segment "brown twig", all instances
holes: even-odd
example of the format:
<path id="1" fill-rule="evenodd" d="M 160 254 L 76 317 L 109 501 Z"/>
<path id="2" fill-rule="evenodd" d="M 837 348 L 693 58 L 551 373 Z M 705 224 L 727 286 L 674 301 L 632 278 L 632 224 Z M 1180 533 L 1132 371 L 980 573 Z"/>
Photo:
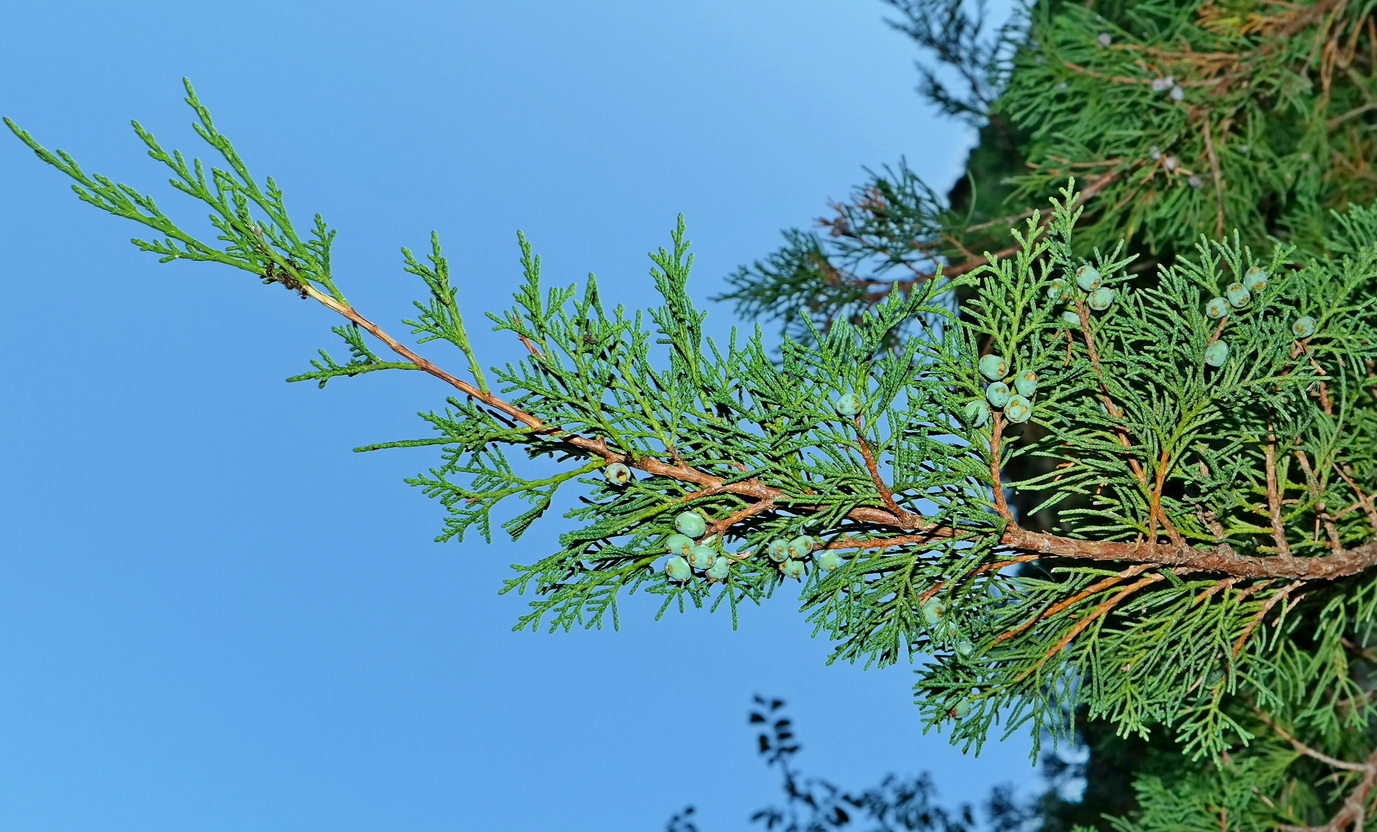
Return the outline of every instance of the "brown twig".
<path id="1" fill-rule="evenodd" d="M 1289 543 L 1286 538 L 1286 529 L 1282 520 L 1280 507 L 1281 497 L 1277 478 L 1275 448 L 1276 439 L 1273 426 L 1269 424 L 1267 441 L 1264 447 L 1264 455 L 1268 511 L 1271 522 L 1271 533 L 1279 557 L 1288 559 L 1292 557 Z"/>
<path id="2" fill-rule="evenodd" d="M 900 507 L 894 499 L 891 491 L 881 476 L 875 459 L 868 442 L 862 431 L 862 425 L 861 416 L 856 416 L 855 421 L 858 438 L 857 444 L 862 454 L 873 482 L 885 506 L 898 517 L 908 513 Z"/>
<path id="3" fill-rule="evenodd" d="M 1377 531 L 1377 507 L 1374 503 L 1373 497 L 1367 495 L 1363 489 L 1359 488 L 1352 478 L 1351 468 L 1347 470 L 1336 463 L 1334 467 L 1339 476 L 1354 490 L 1358 502 L 1364 509 L 1374 530 Z"/>
<path id="4" fill-rule="evenodd" d="M 1203 590 L 1192 599 L 1192 606 L 1196 605 L 1222 590 L 1229 589 L 1236 585 L 1242 579 L 1236 576 L 1217 581 L 1207 588 Z"/>
<path id="5" fill-rule="evenodd" d="M 1008 505 L 1004 490 L 1000 452 L 1003 429 L 1005 421 L 1002 412 L 997 411 L 992 414 L 992 429 L 991 433 L 989 466 L 992 479 L 992 487 L 995 510 L 998 515 L 1008 523 L 1010 528 L 1017 528 L 1017 523 Z"/>
<path id="6" fill-rule="evenodd" d="M 1258 625 L 1276 603 L 1280 601 L 1301 585 L 1302 581 L 1294 581 L 1281 589 L 1268 599 L 1250 621 L 1236 641 L 1231 652 L 1232 658 L 1236 660 L 1247 640 Z"/>
<path id="7" fill-rule="evenodd" d="M 1365 771 L 1371 768 L 1371 763 L 1355 763 L 1344 761 L 1318 751 L 1297 739 L 1269 717 L 1259 708 L 1254 705 L 1253 709 L 1257 716 L 1270 728 L 1286 740 L 1299 752 L 1303 754 L 1333 767 L 1349 771 Z"/>
<path id="8" fill-rule="evenodd" d="M 1153 564 L 1139 564 L 1114 575 L 1109 576 L 1062 600 L 1051 605 L 1041 612 L 1014 628 L 1001 633 L 991 641 L 991 646 L 1016 636 L 1025 631 L 1037 623 L 1058 614 L 1069 607 L 1089 596 L 1102 591 L 1127 578 L 1135 576 L 1153 567 Z"/>
<path id="9" fill-rule="evenodd" d="M 1098 349 L 1091 329 L 1088 309 L 1084 303 L 1078 303 L 1078 312 L 1081 319 L 1081 331 L 1086 343 L 1087 353 L 1098 378 L 1105 408 L 1116 421 L 1115 432 L 1121 446 L 1127 450 L 1132 447 L 1127 432 L 1120 419 L 1121 412 L 1110 395 L 1105 373 L 1099 357 Z M 1179 547 L 1186 545 L 1184 539 L 1160 507 L 1160 500 L 1149 487 L 1146 473 L 1136 456 L 1126 455 L 1130 469 L 1135 476 L 1149 501 L 1149 521 L 1154 537 L 1159 520 L 1166 530 L 1171 543 Z M 1165 476 L 1165 461 L 1163 461 L 1158 476 L 1160 482 Z"/>
<path id="10" fill-rule="evenodd" d="M 1282 825 L 1277 828 L 1294 832 L 1340 832 L 1350 828 L 1359 832 L 1363 829 L 1367 814 L 1367 803 L 1374 787 L 1377 783 L 1377 751 L 1372 752 L 1363 763 L 1354 763 L 1338 759 L 1318 751 L 1293 737 L 1259 710 L 1254 708 L 1258 715 L 1264 722 L 1286 740 L 1300 753 L 1340 770 L 1361 773 L 1362 777 L 1344 801 L 1343 807 L 1323 826 Z"/>
<path id="11" fill-rule="evenodd" d="M 1016 677 L 1015 682 L 1020 682 L 1034 671 L 1040 668 L 1045 660 L 1049 659 L 1062 649 L 1091 624 L 1109 611 L 1123 599 L 1142 587 L 1165 579 L 1165 575 L 1159 573 L 1142 578 L 1121 590 L 1113 596 L 1095 607 L 1088 615 L 1078 621 L 1050 648 L 1043 653 L 1043 661 L 1035 662 Z"/>

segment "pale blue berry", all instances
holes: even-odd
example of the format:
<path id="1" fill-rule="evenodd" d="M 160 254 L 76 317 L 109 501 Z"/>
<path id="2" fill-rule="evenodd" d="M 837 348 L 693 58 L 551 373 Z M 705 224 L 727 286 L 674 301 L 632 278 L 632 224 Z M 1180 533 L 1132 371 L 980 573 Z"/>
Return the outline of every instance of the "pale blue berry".
<path id="1" fill-rule="evenodd" d="M 970 640 L 963 639 L 956 645 L 955 650 L 956 653 L 963 658 L 968 658 L 974 651 L 974 645 Z"/>
<path id="2" fill-rule="evenodd" d="M 1061 318 L 1065 323 L 1078 328 L 1081 326 L 1081 320 L 1078 312 L 1074 310 L 1069 309 L 1063 311 L 1061 314 Z"/>
<path id="3" fill-rule="evenodd" d="M 1219 319 L 1228 314 L 1229 310 L 1228 302 L 1222 297 L 1216 297 L 1209 300 L 1206 305 L 1206 313 L 1210 318 Z"/>
<path id="4" fill-rule="evenodd" d="M 1069 298 L 1069 292 L 1065 279 L 1057 278 L 1052 281 L 1047 290 L 1047 297 L 1054 303 L 1059 303 Z"/>
<path id="5" fill-rule="evenodd" d="M 1076 280 L 1077 284 L 1083 291 L 1090 292 L 1098 289 L 1102 285 L 1103 279 L 1101 273 L 1093 266 L 1086 264 L 1077 269 L 1076 274 Z"/>
<path id="6" fill-rule="evenodd" d="M 819 569 L 826 571 L 833 571 L 841 565 L 842 559 L 836 551 L 832 550 L 827 550 L 816 557 L 816 563 Z"/>
<path id="7" fill-rule="evenodd" d="M 961 699 L 950 712 L 957 719 L 966 717 L 970 711 L 970 704 L 968 699 Z"/>
<path id="8" fill-rule="evenodd" d="M 711 547 L 699 544 L 693 547 L 690 551 L 687 558 L 691 566 L 695 569 L 701 570 L 706 569 L 716 560 L 717 554 Z"/>
<path id="9" fill-rule="evenodd" d="M 813 551 L 816 545 L 816 540 L 812 537 L 808 535 L 800 535 L 789 541 L 788 550 L 790 557 L 796 559 L 801 560 L 807 558 Z"/>
<path id="10" fill-rule="evenodd" d="M 1087 303 L 1094 311 L 1104 311 L 1108 309 L 1113 302 L 1115 295 L 1113 288 L 1103 286 L 1090 293 Z"/>
<path id="11" fill-rule="evenodd" d="M 775 539 L 768 544 L 767 551 L 769 558 L 777 563 L 780 563 L 789 558 L 789 543 L 782 539 Z"/>
<path id="12" fill-rule="evenodd" d="M 1031 415 L 1032 409 L 1032 404 L 1028 399 L 1021 395 L 1014 395 L 1009 400 L 1005 407 L 1004 412 L 1006 417 L 1010 422 L 1021 423 L 1028 421 Z"/>
<path id="13" fill-rule="evenodd" d="M 1009 374 L 1009 364 L 1003 356 L 991 353 L 981 357 L 978 364 L 979 370 L 983 376 L 992 381 L 1000 381 Z"/>
<path id="14" fill-rule="evenodd" d="M 1242 283 L 1234 283 L 1229 285 L 1226 291 L 1226 296 L 1230 305 L 1236 308 L 1241 308 L 1248 305 L 1251 299 L 1251 295 L 1248 289 Z"/>
<path id="15" fill-rule="evenodd" d="M 801 561 L 790 559 L 786 559 L 780 566 L 781 571 L 785 578 L 790 577 L 801 580 L 804 570 L 804 565 Z"/>
<path id="16" fill-rule="evenodd" d="M 724 555 L 716 558 L 705 574 L 709 580 L 724 581 L 728 576 L 731 565 L 731 558 Z"/>
<path id="17" fill-rule="evenodd" d="M 691 538 L 701 537 L 706 532 L 706 522 L 702 515 L 691 511 L 680 513 L 676 518 L 675 525 L 678 531 Z"/>
<path id="18" fill-rule="evenodd" d="M 990 419 L 991 413 L 989 406 L 985 401 L 973 401 L 966 404 L 963 411 L 966 422 L 974 427 L 982 427 L 988 423 Z"/>
<path id="19" fill-rule="evenodd" d="M 1205 363 L 1215 367 L 1221 367 L 1226 363 L 1229 353 L 1229 347 L 1227 343 L 1221 340 L 1211 343 L 1206 350 L 1204 356 Z"/>
<path id="20" fill-rule="evenodd" d="M 922 604 L 921 609 L 924 619 L 928 625 L 934 626 L 942 619 L 945 614 L 945 607 L 943 603 L 934 598 L 930 598 Z"/>
<path id="21" fill-rule="evenodd" d="M 1295 321 L 1292 326 L 1292 331 L 1296 338 L 1307 338 L 1315 332 L 1317 323 L 1314 317 L 1306 315 L 1300 318 Z"/>
<path id="22" fill-rule="evenodd" d="M 679 582 L 686 582 L 692 577 L 692 571 L 688 562 L 685 558 L 678 556 L 674 556 L 668 560 L 665 570 L 667 575 L 671 580 Z"/>
<path id="23" fill-rule="evenodd" d="M 847 417 L 852 417 L 859 413 L 862 407 L 862 402 L 860 397 L 853 393 L 840 395 L 833 403 L 835 410 L 840 414 Z"/>
<path id="24" fill-rule="evenodd" d="M 1257 266 L 1253 266 L 1246 271 L 1244 278 L 1243 283 L 1251 292 L 1262 292 L 1268 284 L 1269 275 L 1267 271 Z"/>
<path id="25" fill-rule="evenodd" d="M 625 485 L 632 477 L 630 469 L 624 463 L 613 463 L 604 467 L 603 472 L 606 479 L 616 485 Z"/>
<path id="26" fill-rule="evenodd" d="M 1027 397 L 1032 397 L 1037 392 L 1038 386 L 1038 377 L 1036 372 L 1030 370 L 1020 373 L 1015 379 L 1014 386 L 1018 394 Z"/>
<path id="27" fill-rule="evenodd" d="M 671 554 L 687 556 L 694 545 L 694 540 L 682 534 L 675 533 L 666 538 L 665 543 L 667 549 Z"/>
<path id="28" fill-rule="evenodd" d="M 986 387 L 986 399 L 992 407 L 1003 408 L 1008 402 L 1011 396 L 1008 385 L 1003 382 L 996 382 Z"/>

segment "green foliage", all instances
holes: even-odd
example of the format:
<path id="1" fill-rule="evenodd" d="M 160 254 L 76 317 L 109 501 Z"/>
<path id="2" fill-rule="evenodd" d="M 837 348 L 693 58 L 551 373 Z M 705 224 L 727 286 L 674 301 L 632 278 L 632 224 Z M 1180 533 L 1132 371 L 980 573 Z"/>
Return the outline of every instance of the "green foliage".
<path id="1" fill-rule="evenodd" d="M 163 240 L 132 240 L 139 249 L 160 255 L 160 263 L 179 259 L 218 262 L 258 274 L 267 282 L 278 282 L 296 290 L 304 281 L 318 284 L 342 301 L 332 282 L 329 250 L 335 234 L 317 214 L 309 239 L 302 240 L 286 211 L 282 192 L 270 176 L 260 187 L 228 139 L 215 128 L 209 111 L 200 103 L 189 81 L 184 80 L 188 103 L 199 119 L 192 126 L 200 137 L 223 157 L 230 169 L 210 168 L 210 176 L 199 158 L 188 164 L 180 151 L 167 152 L 136 120 L 132 127 L 148 149 L 148 156 L 168 167 L 175 174 L 168 182 L 176 189 L 212 208 L 208 219 L 220 233 L 215 239 L 224 245 L 205 242 L 181 228 L 158 208 L 154 198 L 103 176 L 86 174 L 72 157 L 62 151 L 49 152 L 6 117 L 5 124 L 44 161 L 75 180 L 73 190 L 81 200 L 114 215 L 145 225 L 163 235 Z"/>
<path id="2" fill-rule="evenodd" d="M 805 347 L 813 344 L 816 330 L 830 328 L 833 321 L 846 320 L 854 323 L 893 287 L 906 292 L 927 278 L 936 264 L 940 247 L 932 243 L 944 230 L 945 208 L 940 198 L 902 161 L 895 167 L 885 167 L 881 173 L 867 171 L 870 180 L 856 189 L 850 202 L 833 206 L 838 216 L 821 222 L 830 229 L 827 244 L 816 232 L 786 231 L 787 245 L 752 266 L 741 268 L 726 280 L 733 290 L 713 299 L 734 301 L 739 314 L 781 322 L 785 335 Z M 895 347 L 910 330 L 898 327 L 885 342 L 885 347 Z M 860 281 L 855 274 L 864 269 L 872 275 Z"/>
<path id="3" fill-rule="evenodd" d="M 1325 214 L 1330 207 L 1371 203 L 1377 181 L 1366 161 L 1374 157 L 1371 131 L 1362 126 L 1371 98 L 1368 82 L 1334 83 L 1350 58 L 1316 60 L 1317 49 L 1336 48 L 1346 55 L 1375 5 L 1371 0 L 1355 3 L 1316 26 L 1306 26 L 1303 10 L 1253 2 L 1197 3 L 1174 0 L 1141 0 L 1120 4 L 1039 3 L 1031 37 L 1016 54 L 1009 82 L 993 109 L 1014 121 L 1031 137 L 1025 151 L 1035 170 L 1017 177 L 1020 203 L 1047 197 L 1073 171 L 1085 179 L 1107 177 L 1099 211 L 1081 228 L 1080 250 L 1140 238 L 1152 252 L 1189 251 L 1202 230 L 1219 237 L 1236 228 L 1248 244 L 1261 245 L 1273 234 L 1289 239 L 1307 254 L 1324 251 Z"/>

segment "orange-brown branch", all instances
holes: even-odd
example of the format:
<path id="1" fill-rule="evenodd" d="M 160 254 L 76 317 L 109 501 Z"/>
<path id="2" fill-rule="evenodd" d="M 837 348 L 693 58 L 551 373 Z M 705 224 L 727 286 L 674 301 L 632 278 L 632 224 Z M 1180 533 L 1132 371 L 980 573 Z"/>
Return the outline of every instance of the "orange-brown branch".
<path id="1" fill-rule="evenodd" d="M 1244 578 L 1288 578 L 1298 581 L 1325 580 L 1356 574 L 1377 564 L 1377 539 L 1320 556 L 1300 558 L 1289 556 L 1259 557 L 1238 553 L 1228 543 L 1199 548 L 1177 543 L 1091 541 L 1029 531 L 1009 523 L 999 537 L 998 544 L 1027 554 L 1102 561 L 1184 567 L 1191 571 L 1220 573 Z M 483 404 L 538 432 L 605 460 L 622 462 L 648 473 L 693 484 L 698 490 L 679 499 L 686 502 L 725 493 L 802 512 L 822 510 L 822 505 L 810 505 L 755 478 L 733 483 L 695 468 L 676 457 L 673 464 L 648 456 L 632 458 L 608 446 L 605 439 L 582 436 L 551 426 L 531 414 L 452 375 L 405 346 L 353 308 L 305 284 L 306 294 L 364 329 L 413 364 Z M 846 520 L 909 532 L 883 540 L 849 539 L 829 543 L 829 548 L 857 548 L 930 542 L 937 538 L 963 538 L 992 533 L 996 517 L 988 529 L 953 527 L 907 511 L 875 506 L 858 506 L 847 512 Z M 1004 495 L 996 488 L 997 505 Z"/>

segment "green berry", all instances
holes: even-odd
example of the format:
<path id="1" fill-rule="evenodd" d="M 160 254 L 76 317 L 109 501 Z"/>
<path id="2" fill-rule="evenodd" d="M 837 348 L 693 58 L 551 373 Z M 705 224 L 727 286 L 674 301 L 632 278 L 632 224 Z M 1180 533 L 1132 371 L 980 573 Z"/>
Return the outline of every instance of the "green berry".
<path id="1" fill-rule="evenodd" d="M 619 463 L 613 463 L 604 467 L 603 472 L 606 479 L 616 485 L 625 485 L 632 477 L 631 471 L 625 464 Z"/>
<path id="2" fill-rule="evenodd" d="M 924 619 L 928 625 L 935 626 L 945 614 L 945 607 L 943 603 L 934 598 L 930 598 L 922 604 L 921 609 Z"/>
<path id="3" fill-rule="evenodd" d="M 1047 297 L 1054 303 L 1058 303 L 1068 299 L 1069 293 L 1065 280 L 1058 278 L 1052 281 L 1047 290 Z"/>
<path id="4" fill-rule="evenodd" d="M 691 511 L 686 511 L 676 516 L 675 526 L 681 533 L 691 538 L 701 537 L 706 532 L 706 522 L 702 515 Z"/>
<path id="5" fill-rule="evenodd" d="M 826 571 L 833 571 L 841 565 L 842 560 L 839 554 L 833 550 L 826 550 L 816 557 L 816 563 L 819 569 Z"/>
<path id="6" fill-rule="evenodd" d="M 789 554 L 789 546 L 788 542 L 782 539 L 775 539 L 768 544 L 767 551 L 769 558 L 777 563 L 782 562 L 788 558 Z"/>
<path id="7" fill-rule="evenodd" d="M 1244 277 L 1243 283 L 1251 292 L 1260 292 L 1264 290 L 1267 285 L 1269 276 L 1267 271 L 1259 267 L 1255 266 L 1248 269 Z"/>
<path id="8" fill-rule="evenodd" d="M 700 545 L 693 546 L 687 557 L 689 564 L 695 569 L 701 570 L 706 569 L 711 566 L 716 559 L 717 554 L 710 546 Z"/>
<path id="9" fill-rule="evenodd" d="M 963 410 L 964 417 L 966 422 L 974 427 L 982 427 L 989 422 L 991 413 L 988 404 L 983 401 L 973 401 L 966 404 Z"/>
<path id="10" fill-rule="evenodd" d="M 1008 402 L 1011 396 L 1008 385 L 1003 382 L 996 382 L 989 385 L 986 389 L 986 399 L 992 407 L 1003 408 Z"/>
<path id="11" fill-rule="evenodd" d="M 780 566 L 781 571 L 785 578 L 791 577 L 801 580 L 804 570 L 804 565 L 801 561 L 790 559 L 786 559 Z"/>
<path id="12" fill-rule="evenodd" d="M 1076 280 L 1077 284 L 1083 291 L 1090 292 L 1098 289 L 1102 285 L 1103 279 L 1101 273 L 1093 266 L 1086 264 L 1077 269 L 1076 274 Z"/>
<path id="13" fill-rule="evenodd" d="M 1010 422 L 1019 423 L 1026 422 L 1031 417 L 1032 405 L 1028 399 L 1021 395 L 1014 395 L 1009 400 L 1004 409 L 1005 415 Z"/>
<path id="14" fill-rule="evenodd" d="M 813 551 L 816 546 L 816 540 L 812 537 L 808 535 L 801 535 L 792 539 L 788 544 L 789 557 L 800 560 L 807 558 Z"/>
<path id="15" fill-rule="evenodd" d="M 983 376 L 992 381 L 999 381 L 1009 374 L 1009 365 L 1003 356 L 991 353 L 981 357 L 978 364 L 979 370 Z"/>
<path id="16" fill-rule="evenodd" d="M 950 712 L 955 718 L 964 718 L 969 714 L 970 708 L 970 704 L 968 699 L 961 699 Z"/>
<path id="17" fill-rule="evenodd" d="M 1090 293 L 1088 300 L 1088 304 L 1094 311 L 1104 311 L 1108 309 L 1113 302 L 1115 295 L 1113 288 L 1103 286 Z"/>
<path id="18" fill-rule="evenodd" d="M 1226 297 L 1230 305 L 1236 308 L 1241 308 L 1248 305 L 1251 299 L 1251 295 L 1248 289 L 1242 283 L 1234 283 L 1229 285 L 1226 291 Z"/>
<path id="19" fill-rule="evenodd" d="M 705 574 L 710 581 L 724 581 L 728 576 L 731 565 L 731 558 L 724 555 L 716 558 Z"/>
<path id="20" fill-rule="evenodd" d="M 1015 379 L 1014 386 L 1018 394 L 1030 398 L 1037 392 L 1038 386 L 1038 377 L 1036 372 L 1029 370 L 1018 375 Z"/>
<path id="21" fill-rule="evenodd" d="M 1215 297 L 1208 301 L 1206 305 L 1206 314 L 1211 318 L 1217 319 L 1222 318 L 1229 313 L 1229 306 L 1227 301 L 1222 297 Z"/>
<path id="22" fill-rule="evenodd" d="M 675 556 L 670 558 L 666 565 L 665 570 L 667 575 L 671 580 L 679 582 L 687 582 L 692 576 L 692 571 L 688 561 L 684 558 L 679 556 Z"/>
<path id="23" fill-rule="evenodd" d="M 1205 364 L 1215 367 L 1221 367 L 1226 363 L 1229 352 L 1229 347 L 1227 343 L 1221 340 L 1211 343 L 1207 348 L 1204 355 Z"/>
<path id="24" fill-rule="evenodd" d="M 1312 316 L 1303 316 L 1295 321 L 1292 326 L 1292 332 L 1298 338 L 1304 338 L 1308 337 L 1314 333 L 1316 328 L 1317 322 Z"/>
<path id="25" fill-rule="evenodd" d="M 852 417 L 859 413 L 862 407 L 862 403 L 861 398 L 857 395 L 853 393 L 841 395 L 833 401 L 833 405 L 836 411 L 840 414 L 847 417 Z"/>
<path id="26" fill-rule="evenodd" d="M 955 651 L 961 658 L 968 658 L 974 651 L 974 646 L 971 641 L 964 639 L 955 646 Z"/>
<path id="27" fill-rule="evenodd" d="M 1079 328 L 1081 325 L 1081 320 L 1078 312 L 1074 310 L 1068 309 L 1061 312 L 1061 319 L 1065 322 L 1074 327 Z"/>
<path id="28" fill-rule="evenodd" d="M 682 534 L 675 533 L 669 536 L 665 540 L 665 544 L 670 554 L 687 556 L 694 545 L 694 540 Z"/>

